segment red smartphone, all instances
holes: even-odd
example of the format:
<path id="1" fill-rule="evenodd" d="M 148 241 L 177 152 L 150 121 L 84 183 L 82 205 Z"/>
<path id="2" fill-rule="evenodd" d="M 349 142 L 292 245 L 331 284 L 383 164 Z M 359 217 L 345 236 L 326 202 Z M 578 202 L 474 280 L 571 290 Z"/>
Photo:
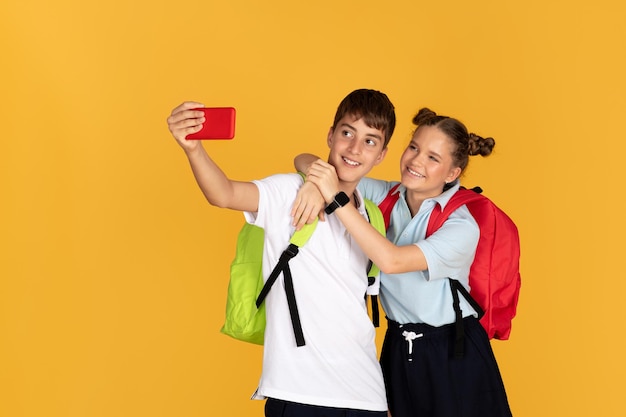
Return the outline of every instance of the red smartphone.
<path id="1" fill-rule="evenodd" d="M 193 134 L 187 135 L 186 140 L 226 140 L 234 138 L 235 122 L 235 108 L 231 107 L 214 107 L 212 108 L 198 108 L 193 110 L 199 110 L 204 112 L 205 119 L 206 119 L 200 131 Z"/>

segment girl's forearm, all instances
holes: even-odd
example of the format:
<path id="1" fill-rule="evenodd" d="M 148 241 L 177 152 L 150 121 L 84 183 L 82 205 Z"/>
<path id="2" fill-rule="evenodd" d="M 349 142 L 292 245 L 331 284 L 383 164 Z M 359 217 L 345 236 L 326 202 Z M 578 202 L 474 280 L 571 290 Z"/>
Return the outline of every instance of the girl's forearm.
<path id="1" fill-rule="evenodd" d="M 294 159 L 294 166 L 297 171 L 301 172 L 306 174 L 309 168 L 314 162 L 320 158 L 312 154 L 305 153 L 297 155 Z"/>
<path id="2" fill-rule="evenodd" d="M 423 270 L 427 269 L 427 265 L 426 260 L 420 248 L 415 245 L 398 246 L 389 241 L 386 237 L 382 235 L 364 219 L 353 205 L 350 204 L 335 210 L 335 214 L 342 222 L 346 228 L 369 258 L 379 267 L 382 272 L 389 274 Z"/>

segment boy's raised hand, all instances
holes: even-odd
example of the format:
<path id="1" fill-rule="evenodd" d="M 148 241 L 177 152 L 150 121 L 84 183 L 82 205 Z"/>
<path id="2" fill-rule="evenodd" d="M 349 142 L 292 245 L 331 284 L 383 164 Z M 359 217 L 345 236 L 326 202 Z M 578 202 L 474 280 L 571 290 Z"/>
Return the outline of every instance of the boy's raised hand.
<path id="1" fill-rule="evenodd" d="M 200 141 L 194 140 L 186 140 L 187 135 L 195 133 L 202 129 L 202 125 L 205 121 L 204 113 L 200 111 L 191 110 L 195 108 L 204 107 L 201 103 L 191 101 L 187 101 L 174 108 L 167 120 L 169 130 L 182 148 L 186 151 L 194 150 L 200 145 Z"/>

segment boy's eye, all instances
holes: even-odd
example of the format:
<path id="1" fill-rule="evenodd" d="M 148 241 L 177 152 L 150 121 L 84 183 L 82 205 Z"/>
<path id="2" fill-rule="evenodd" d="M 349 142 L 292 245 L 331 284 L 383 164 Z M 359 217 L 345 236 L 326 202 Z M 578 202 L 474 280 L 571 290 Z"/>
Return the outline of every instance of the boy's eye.
<path id="1" fill-rule="evenodd" d="M 351 131 L 344 130 L 343 132 L 342 130 L 342 135 L 346 137 L 352 137 L 353 135 Z"/>
<path id="2" fill-rule="evenodd" d="M 370 146 L 376 146 L 377 142 L 375 140 L 371 139 L 366 139 L 366 144 Z"/>

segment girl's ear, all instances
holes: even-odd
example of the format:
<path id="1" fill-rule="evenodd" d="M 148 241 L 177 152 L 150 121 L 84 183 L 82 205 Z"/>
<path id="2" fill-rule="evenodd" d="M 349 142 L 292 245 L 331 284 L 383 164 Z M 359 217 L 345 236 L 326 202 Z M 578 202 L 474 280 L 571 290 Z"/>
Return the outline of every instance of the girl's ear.
<path id="1" fill-rule="evenodd" d="M 460 176 L 461 172 L 462 171 L 460 167 L 456 167 L 452 169 L 446 179 L 446 183 L 450 183 L 454 181 Z"/>

